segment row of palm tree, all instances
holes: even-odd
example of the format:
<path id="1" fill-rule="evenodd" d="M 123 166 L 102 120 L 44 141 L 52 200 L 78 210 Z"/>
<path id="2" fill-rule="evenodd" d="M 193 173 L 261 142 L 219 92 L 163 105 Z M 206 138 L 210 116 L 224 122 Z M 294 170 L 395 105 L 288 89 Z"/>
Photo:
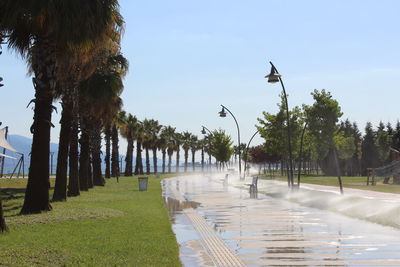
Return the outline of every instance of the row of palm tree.
<path id="1" fill-rule="evenodd" d="M 56 182 L 53 200 L 58 201 L 66 200 L 67 195 L 74 196 L 79 195 L 80 190 L 86 190 L 92 186 L 104 184 L 101 174 L 100 148 L 101 144 L 101 129 L 110 122 L 123 103 L 119 97 L 122 90 L 122 79 L 127 69 L 127 63 L 120 53 L 120 39 L 123 23 L 117 0 L 95 0 L 89 1 L 73 0 L 65 1 L 3 0 L 0 4 L 0 34 L 5 37 L 9 48 L 18 51 L 26 62 L 32 76 L 35 98 L 30 102 L 34 104 L 33 124 L 30 129 L 33 134 L 28 182 L 21 214 L 34 213 L 51 210 L 49 195 L 49 176 L 50 130 L 54 126 L 51 121 L 54 101 L 62 100 L 61 124 Z"/>
<path id="2" fill-rule="evenodd" d="M 172 158 L 175 151 L 176 155 L 176 172 L 179 172 L 180 154 L 182 148 L 184 152 L 184 171 L 188 171 L 189 159 L 189 153 L 191 152 L 192 169 L 195 171 L 195 155 L 197 151 L 201 150 L 201 157 L 202 169 L 204 169 L 205 163 L 204 157 L 205 153 L 209 154 L 211 161 L 211 156 L 209 146 L 209 142 L 205 139 L 199 140 L 197 136 L 187 131 L 181 133 L 177 132 L 175 127 L 169 126 L 162 126 L 157 120 L 151 119 L 145 119 L 141 121 L 131 114 L 121 111 L 117 117 L 118 119 L 115 124 L 120 131 L 121 136 L 127 140 L 127 146 L 125 160 L 125 169 L 124 176 L 130 176 L 140 174 L 151 174 L 150 154 L 153 160 L 152 164 L 154 173 L 159 173 L 157 161 L 158 163 L 157 151 L 161 151 L 162 157 L 162 166 L 161 173 L 172 173 Z M 106 152 L 105 161 L 106 165 L 119 166 L 118 161 L 119 153 L 117 148 L 115 151 L 115 155 L 110 158 L 107 152 L 111 142 L 107 138 L 106 133 Z M 133 169 L 133 156 L 135 145 L 136 140 L 136 164 Z M 118 174 L 108 173 L 106 168 L 106 177 L 111 177 L 116 176 Z M 145 171 L 143 165 L 142 152 L 145 152 Z M 113 139 L 112 144 L 119 142 Z"/>

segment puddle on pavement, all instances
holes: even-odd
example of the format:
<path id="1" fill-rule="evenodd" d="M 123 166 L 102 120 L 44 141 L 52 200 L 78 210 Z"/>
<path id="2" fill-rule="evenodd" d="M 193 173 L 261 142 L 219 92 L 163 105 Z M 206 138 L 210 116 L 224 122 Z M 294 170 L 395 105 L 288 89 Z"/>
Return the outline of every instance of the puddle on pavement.
<path id="1" fill-rule="evenodd" d="M 354 266 L 358 265 L 381 266 L 400 266 L 400 252 L 399 230 L 340 215 L 329 211 L 305 207 L 281 198 L 268 196 L 260 192 L 251 194 L 248 190 L 239 189 L 218 178 L 211 179 L 200 176 L 187 178 L 183 177 L 170 180 L 164 180 L 164 198 L 170 214 L 177 240 L 180 245 L 181 260 L 184 266 L 214 266 L 213 262 L 204 249 L 199 235 L 193 227 L 190 221 L 182 211 L 191 207 L 204 217 L 207 222 L 224 241 L 232 251 L 242 259 L 247 266 L 280 266 L 284 265 L 323 266 L 329 265 L 340 266 Z M 168 190 L 169 186 L 178 191 L 186 199 L 180 201 L 174 198 L 174 194 Z"/>

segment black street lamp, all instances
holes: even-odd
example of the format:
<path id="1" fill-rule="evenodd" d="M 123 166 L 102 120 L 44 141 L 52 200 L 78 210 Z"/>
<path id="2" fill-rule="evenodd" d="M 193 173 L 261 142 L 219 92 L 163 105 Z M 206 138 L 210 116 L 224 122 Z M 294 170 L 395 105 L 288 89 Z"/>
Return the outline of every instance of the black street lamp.
<path id="1" fill-rule="evenodd" d="M 265 78 L 268 78 L 268 83 L 275 83 L 280 82 L 281 84 L 284 96 L 286 112 L 287 122 L 288 147 L 289 157 L 289 164 L 288 181 L 288 185 L 289 187 L 293 186 L 294 182 L 293 170 L 292 153 L 291 138 L 290 119 L 289 110 L 286 91 L 283 82 L 281 78 L 281 75 L 271 61 L 269 62 L 271 65 L 271 69 L 270 74 L 265 76 Z"/>
<path id="2" fill-rule="evenodd" d="M 250 145 L 250 144 L 255 136 L 259 133 L 259 130 L 257 130 L 250 139 L 246 147 L 244 168 L 244 174 L 243 178 L 245 178 L 246 174 L 247 164 L 248 156 L 248 152 Z"/>
<path id="3" fill-rule="evenodd" d="M 300 150 L 299 157 L 298 174 L 297 186 L 300 187 L 301 169 L 302 162 L 304 162 L 303 157 L 304 159 L 303 153 L 303 149 L 304 137 L 308 122 L 306 121 L 303 128 L 301 137 Z"/>
<path id="4" fill-rule="evenodd" d="M 212 133 L 207 127 L 203 126 L 202 127 L 201 133 L 204 135 L 206 135 L 208 131 L 210 137 L 209 140 L 209 150 L 211 150 L 211 139 Z M 209 161 L 210 171 L 211 169 L 211 151 L 209 151 Z"/>
<path id="5" fill-rule="evenodd" d="M 225 110 L 229 112 L 232 117 L 233 117 L 237 127 L 238 137 L 238 146 L 239 164 L 239 176 L 241 179 L 241 158 L 240 135 L 240 131 L 238 123 L 235 117 L 231 111 L 227 108 L 225 106 L 221 105 L 222 109 L 219 113 L 219 116 L 222 117 L 226 117 L 227 113 L 226 114 Z"/>

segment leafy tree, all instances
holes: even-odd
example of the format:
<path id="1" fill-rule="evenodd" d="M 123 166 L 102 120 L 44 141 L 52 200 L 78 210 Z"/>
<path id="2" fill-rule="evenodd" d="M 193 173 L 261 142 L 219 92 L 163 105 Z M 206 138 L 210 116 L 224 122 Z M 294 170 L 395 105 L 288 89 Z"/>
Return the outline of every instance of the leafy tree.
<path id="1" fill-rule="evenodd" d="M 333 162 L 332 156 L 334 141 L 334 137 L 337 131 L 337 123 L 342 114 L 339 104 L 335 99 L 333 99 L 331 94 L 323 89 L 322 91 L 314 90 L 311 94 L 314 99 L 314 104 L 311 106 L 304 105 L 304 109 L 308 126 L 308 130 L 313 139 L 313 143 L 315 146 L 318 160 L 322 169 L 326 175 L 336 174 L 334 166 L 330 163 Z"/>
<path id="2" fill-rule="evenodd" d="M 278 105 L 279 111 L 275 114 L 263 112 L 263 118 L 257 118 L 261 126 L 257 126 L 261 136 L 265 139 L 266 144 L 265 148 L 267 154 L 278 156 L 281 160 L 281 170 L 283 173 L 284 162 L 289 163 L 288 136 L 285 103 L 283 97 L 280 104 Z M 289 112 L 291 131 L 291 143 L 293 160 L 294 159 L 298 158 L 298 150 L 299 150 L 303 121 L 303 115 L 299 107 L 295 107 Z M 288 171 L 289 170 L 289 164 L 285 164 Z M 290 176 L 288 172 L 288 180 Z"/>
<path id="3" fill-rule="evenodd" d="M 338 153 L 338 157 L 341 159 L 348 159 L 352 158 L 356 150 L 356 149 L 353 136 L 346 137 L 343 132 L 339 132 L 335 137 L 334 135 L 334 142 L 336 146 Z"/>
<path id="4" fill-rule="evenodd" d="M 233 149 L 232 146 L 233 142 L 229 136 L 225 134 L 225 131 L 221 130 L 216 130 L 212 132 L 211 144 L 212 150 L 211 148 L 211 153 L 220 164 L 221 167 L 223 163 L 224 163 L 228 162 L 231 157 L 233 153 Z"/>
<path id="5" fill-rule="evenodd" d="M 371 122 L 367 122 L 365 129 L 365 135 L 364 135 L 361 147 L 361 165 L 362 175 L 367 175 L 367 168 L 374 168 L 379 166 L 379 162 L 378 149 L 376 145 L 376 134 L 373 130 Z"/>
<path id="6" fill-rule="evenodd" d="M 390 148 L 392 144 L 392 135 L 393 135 L 391 127 L 387 130 L 385 130 L 385 126 L 382 121 L 379 124 L 378 129 L 376 132 L 376 144 L 378 151 L 378 155 L 381 166 L 382 165 L 388 162 L 389 157 L 390 153 Z"/>

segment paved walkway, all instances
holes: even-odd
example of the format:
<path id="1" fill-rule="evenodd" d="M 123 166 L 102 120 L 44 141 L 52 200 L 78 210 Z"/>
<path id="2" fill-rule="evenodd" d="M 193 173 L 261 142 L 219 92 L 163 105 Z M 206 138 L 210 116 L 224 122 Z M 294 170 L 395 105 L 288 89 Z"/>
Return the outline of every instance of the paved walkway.
<path id="1" fill-rule="evenodd" d="M 277 198 L 272 198 L 260 194 L 255 198 L 246 191 L 236 188 L 241 184 L 236 180 L 232 180 L 227 184 L 219 177 L 190 176 L 167 179 L 168 189 L 177 200 L 200 203 L 200 207 L 194 208 L 190 207 L 184 208 L 180 216 L 186 216 L 197 233 L 202 245 L 215 266 L 360 266 L 384 266 L 388 265 L 400 266 L 400 252 L 399 230 L 381 226 L 353 219 L 322 210 L 308 208 Z M 319 190 L 329 191 L 333 189 L 324 187 Z M 388 200 L 388 194 L 378 196 Z M 202 266 L 203 261 L 199 260 L 197 266 Z M 187 266 L 195 266 L 192 261 Z M 188 234 L 176 232 L 177 235 Z M 311 188 L 315 191 L 319 186 Z M 259 185 L 263 186 L 264 180 Z"/>

